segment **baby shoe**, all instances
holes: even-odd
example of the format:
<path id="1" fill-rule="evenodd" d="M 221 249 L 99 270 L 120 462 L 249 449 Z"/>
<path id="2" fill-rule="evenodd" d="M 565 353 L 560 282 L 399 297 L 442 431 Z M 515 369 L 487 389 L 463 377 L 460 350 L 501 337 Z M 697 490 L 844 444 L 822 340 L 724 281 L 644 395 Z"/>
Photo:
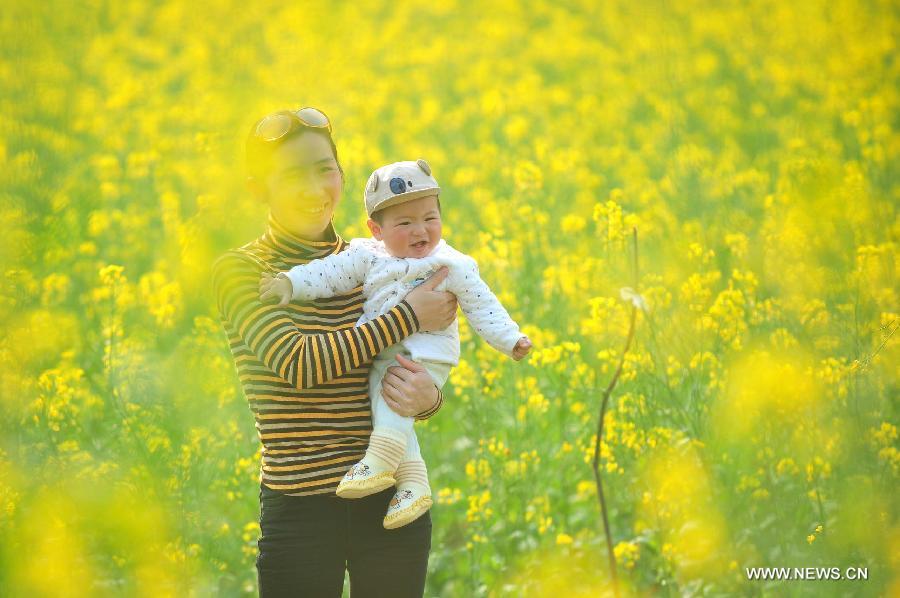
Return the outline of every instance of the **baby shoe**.
<path id="1" fill-rule="evenodd" d="M 367 456 L 352 466 L 344 476 L 336 490 L 337 496 L 350 499 L 361 498 L 378 492 L 392 486 L 396 483 L 393 473 L 389 468 L 374 462 L 381 460 Z"/>
<path id="2" fill-rule="evenodd" d="M 406 440 L 404 436 L 387 431 L 376 430 L 370 436 L 369 447 L 363 459 L 354 465 L 344 476 L 336 490 L 337 496 L 350 499 L 362 498 L 378 492 L 395 485 L 396 481 L 393 475 L 405 451 Z"/>
<path id="3" fill-rule="evenodd" d="M 418 485 L 399 488 L 389 503 L 387 512 L 383 521 L 383 526 L 387 529 L 393 529 L 401 527 L 415 520 L 429 510 L 433 503 L 430 492 Z"/>

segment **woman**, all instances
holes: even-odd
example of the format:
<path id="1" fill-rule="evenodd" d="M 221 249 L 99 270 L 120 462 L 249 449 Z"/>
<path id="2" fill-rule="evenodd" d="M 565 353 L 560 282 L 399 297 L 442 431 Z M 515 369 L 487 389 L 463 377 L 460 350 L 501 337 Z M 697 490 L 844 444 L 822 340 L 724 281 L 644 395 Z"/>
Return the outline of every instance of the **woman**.
<path id="1" fill-rule="evenodd" d="M 382 521 L 392 489 L 358 500 L 339 499 L 334 492 L 345 472 L 365 454 L 371 427 L 367 377 L 373 355 L 415 332 L 445 329 L 456 316 L 456 297 L 432 290 L 447 275 L 446 268 L 409 293 L 402 302 L 382 316 L 359 327 L 353 326 L 362 313 L 361 287 L 345 296 L 280 307 L 274 302 L 260 303 L 258 289 L 261 274 L 270 274 L 343 250 L 348 244 L 333 230 L 332 217 L 341 196 L 344 181 L 327 116 L 313 108 L 281 112 L 264 117 L 253 127 L 247 141 L 249 190 L 269 207 L 268 226 L 263 236 L 218 258 L 213 269 L 213 284 L 223 326 L 262 442 L 261 504 L 258 573 L 260 596 L 341 596 L 345 569 L 349 570 L 353 596 L 422 596 L 431 537 L 430 515 L 398 530 L 384 530 Z M 400 356 L 384 381 L 386 401 L 397 414 L 425 419 L 441 407 L 442 396 L 423 367 Z"/>

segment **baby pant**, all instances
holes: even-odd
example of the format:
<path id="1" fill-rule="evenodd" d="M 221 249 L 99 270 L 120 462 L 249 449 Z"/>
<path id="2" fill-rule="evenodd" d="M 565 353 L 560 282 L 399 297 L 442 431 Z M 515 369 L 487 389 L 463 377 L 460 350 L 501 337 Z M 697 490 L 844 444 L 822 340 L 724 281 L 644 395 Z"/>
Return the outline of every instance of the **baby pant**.
<path id="1" fill-rule="evenodd" d="M 398 352 L 422 365 L 431 376 L 436 386 L 441 389 L 446 382 L 452 367 L 452 364 L 427 361 L 417 361 L 408 354 L 401 342 L 387 348 L 376 356 L 369 377 L 369 392 L 372 405 L 373 421 L 373 428 L 392 428 L 407 437 L 406 453 L 402 460 L 406 461 L 421 458 L 420 448 L 413 428 L 414 418 L 401 416 L 392 410 L 385 401 L 382 395 L 382 383 L 388 367 L 395 366 L 402 367 L 395 358 Z"/>

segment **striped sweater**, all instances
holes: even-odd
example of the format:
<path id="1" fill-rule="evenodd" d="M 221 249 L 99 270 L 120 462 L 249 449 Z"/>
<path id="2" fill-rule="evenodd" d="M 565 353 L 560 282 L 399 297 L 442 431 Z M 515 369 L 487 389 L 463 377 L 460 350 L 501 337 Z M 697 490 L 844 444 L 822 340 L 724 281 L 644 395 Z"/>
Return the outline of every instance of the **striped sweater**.
<path id="1" fill-rule="evenodd" d="M 405 300 L 383 315 L 356 328 L 364 303 L 361 286 L 343 295 L 306 302 L 295 301 L 286 306 L 259 301 L 259 284 L 261 272 L 278 272 L 346 249 L 350 245 L 329 227 L 326 241 L 303 240 L 284 229 L 270 214 L 266 232 L 256 240 L 220 256 L 213 265 L 212 281 L 220 318 L 227 337 L 242 387 L 253 413 L 262 446 L 261 481 L 270 488 L 291 495 L 332 494 L 346 471 L 364 455 L 372 429 L 367 380 L 373 356 L 417 331 L 420 325 L 410 305 Z M 443 403 L 441 393 L 434 408 L 416 417 L 424 420 L 437 412 Z"/>

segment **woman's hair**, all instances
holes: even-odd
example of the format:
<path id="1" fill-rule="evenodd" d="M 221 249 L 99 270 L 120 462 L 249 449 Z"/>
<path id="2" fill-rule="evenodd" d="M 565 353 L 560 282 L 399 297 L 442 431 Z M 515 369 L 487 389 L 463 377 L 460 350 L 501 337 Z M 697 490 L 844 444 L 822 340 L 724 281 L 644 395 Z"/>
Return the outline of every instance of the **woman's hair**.
<path id="1" fill-rule="evenodd" d="M 271 167 L 272 156 L 277 148 L 287 140 L 307 132 L 323 136 L 328 142 L 332 151 L 338 169 L 343 179 L 344 172 L 341 166 L 336 146 L 329 132 L 324 129 L 301 126 L 290 132 L 278 140 L 271 142 L 261 140 L 255 133 L 257 125 L 253 125 L 245 143 L 246 159 L 246 166 L 248 175 L 254 178 L 261 179 L 267 175 Z"/>

